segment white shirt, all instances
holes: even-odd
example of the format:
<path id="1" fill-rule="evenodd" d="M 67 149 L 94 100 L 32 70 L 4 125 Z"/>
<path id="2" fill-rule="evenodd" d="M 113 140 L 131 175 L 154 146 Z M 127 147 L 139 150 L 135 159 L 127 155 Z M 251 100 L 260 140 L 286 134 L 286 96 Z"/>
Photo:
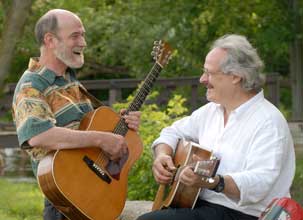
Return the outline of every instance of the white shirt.
<path id="1" fill-rule="evenodd" d="M 191 115 L 173 123 L 170 127 L 164 128 L 161 132 L 160 137 L 153 142 L 153 147 L 161 143 L 165 143 L 171 146 L 174 150 L 177 143 L 180 138 L 184 138 L 190 140 L 213 150 L 214 154 L 220 157 L 221 161 L 217 172 L 218 174 L 231 176 L 237 185 L 240 191 L 240 199 L 236 201 L 229 198 L 223 193 L 217 193 L 211 190 L 203 190 L 199 198 L 231 208 L 253 216 L 260 216 L 261 213 L 275 197 L 290 197 L 289 191 L 295 172 L 295 157 L 293 141 L 291 135 L 287 122 L 279 110 L 272 104 L 264 98 L 263 91 L 262 91 L 230 113 L 226 126 L 224 128 L 224 114 L 222 106 L 214 103 L 208 103 L 192 113 Z"/>

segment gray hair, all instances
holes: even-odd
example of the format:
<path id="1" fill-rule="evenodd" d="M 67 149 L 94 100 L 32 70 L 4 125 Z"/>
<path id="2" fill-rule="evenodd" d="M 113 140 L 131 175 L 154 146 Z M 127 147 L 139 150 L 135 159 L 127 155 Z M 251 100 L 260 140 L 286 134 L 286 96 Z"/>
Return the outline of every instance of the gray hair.
<path id="1" fill-rule="evenodd" d="M 264 65 L 262 61 L 257 53 L 256 49 L 252 47 L 252 46 L 244 36 L 232 34 L 230 35 L 226 35 L 216 40 L 212 45 L 212 49 L 217 48 L 221 48 L 227 51 L 227 55 L 225 59 L 221 62 L 220 66 L 223 73 L 228 74 L 233 74 L 242 77 L 242 88 L 248 91 L 254 90 L 255 91 L 260 91 L 265 82 L 265 77 L 262 73 Z"/>
<path id="2" fill-rule="evenodd" d="M 58 21 L 57 16 L 53 13 L 51 14 L 46 14 L 40 18 L 36 24 L 35 29 L 35 34 L 37 42 L 40 47 L 44 45 L 44 35 L 49 32 L 52 33 L 56 34 L 56 33 L 58 29 Z"/>

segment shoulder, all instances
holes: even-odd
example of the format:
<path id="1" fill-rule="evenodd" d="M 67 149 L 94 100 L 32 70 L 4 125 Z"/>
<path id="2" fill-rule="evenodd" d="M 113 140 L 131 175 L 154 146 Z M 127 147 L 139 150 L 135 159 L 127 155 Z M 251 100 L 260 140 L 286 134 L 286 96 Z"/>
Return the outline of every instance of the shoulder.
<path id="1" fill-rule="evenodd" d="M 253 122 L 257 128 L 261 128 L 264 132 L 267 131 L 273 135 L 273 137 L 288 138 L 291 136 L 287 121 L 286 119 L 280 110 L 274 105 L 267 100 L 265 98 L 256 109 L 254 116 L 251 121 L 253 121 Z"/>
<path id="2" fill-rule="evenodd" d="M 259 114 L 263 115 L 266 121 L 274 123 L 283 124 L 287 124 L 287 120 L 286 119 L 280 110 L 274 105 L 270 102 L 267 100 L 265 98 L 261 105 L 259 109 Z"/>
<path id="3" fill-rule="evenodd" d="M 51 81 L 46 77 L 47 73 L 47 69 L 43 68 L 38 70 L 33 70 L 27 69 L 23 74 L 18 82 L 16 86 L 15 93 L 15 95 L 25 89 L 31 89 L 36 90 L 42 93 L 51 85 Z"/>
<path id="4" fill-rule="evenodd" d="M 30 69 L 28 69 L 24 72 L 22 76 L 18 82 L 15 89 L 13 99 L 13 103 L 16 103 L 25 98 L 27 98 L 44 99 L 44 95 L 43 95 L 46 89 L 50 87 L 50 82 L 45 76 L 45 74 L 47 70 L 45 68 L 36 70 Z"/>

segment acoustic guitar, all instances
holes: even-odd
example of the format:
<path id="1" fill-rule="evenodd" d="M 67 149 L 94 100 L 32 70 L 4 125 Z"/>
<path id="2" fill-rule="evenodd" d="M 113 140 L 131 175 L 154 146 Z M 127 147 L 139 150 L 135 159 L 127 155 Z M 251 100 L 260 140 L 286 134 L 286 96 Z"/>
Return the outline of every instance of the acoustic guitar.
<path id="1" fill-rule="evenodd" d="M 102 106 L 88 113 L 81 121 L 80 126 L 80 130 L 89 130 L 110 132 L 124 136 L 128 146 L 128 155 L 117 162 L 111 161 L 101 149 L 96 147 L 76 149 L 60 150 L 50 153 L 40 161 L 37 172 L 39 186 L 46 197 L 52 204 L 70 220 L 113 220 L 119 218 L 124 207 L 127 195 L 127 190 L 128 174 L 135 161 L 140 157 L 143 148 L 141 140 L 138 134 L 134 131 L 129 129 L 123 118 L 109 107 Z M 167 63 L 171 54 L 171 48 L 166 42 L 160 42 L 155 43 L 153 53 L 155 62 L 151 70 L 141 85 L 133 100 L 127 109 L 127 112 L 139 110 L 146 98 L 160 72 Z"/>
<path id="2" fill-rule="evenodd" d="M 164 209 L 169 207 L 180 208 L 191 208 L 193 209 L 200 193 L 204 189 L 197 187 L 187 186 L 180 182 L 178 176 L 183 168 L 186 166 L 190 166 L 196 174 L 200 175 L 202 180 L 210 182 L 214 181 L 213 177 L 214 177 L 217 171 L 220 161 L 217 157 L 215 157 L 211 151 L 205 148 L 203 148 L 196 143 L 187 141 L 183 139 L 178 142 L 175 154 L 173 160 L 174 164 L 177 169 L 174 171 L 174 175 L 170 183 L 166 185 L 162 184 L 159 186 L 153 205 L 152 210 L 159 210 Z M 202 159 L 201 161 L 193 162 L 193 155 L 196 155 Z"/>

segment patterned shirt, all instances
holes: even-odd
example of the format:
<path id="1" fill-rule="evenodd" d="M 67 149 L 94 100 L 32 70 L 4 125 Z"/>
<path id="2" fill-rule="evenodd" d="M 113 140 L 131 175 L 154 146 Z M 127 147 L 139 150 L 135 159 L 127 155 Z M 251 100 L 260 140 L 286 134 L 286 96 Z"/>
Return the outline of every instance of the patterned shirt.
<path id="1" fill-rule="evenodd" d="M 63 76 L 58 76 L 52 71 L 40 65 L 37 58 L 31 58 L 29 64 L 28 68 L 24 73 L 18 83 L 15 90 L 12 107 L 13 116 L 16 127 L 19 144 L 21 148 L 26 149 L 34 161 L 38 161 L 46 155 L 49 150 L 41 147 L 32 148 L 28 145 L 27 141 L 33 137 L 55 126 L 61 127 L 65 127 L 73 129 L 78 129 L 82 118 L 88 112 L 94 110 L 90 100 L 80 91 L 80 87 L 84 88 L 78 80 L 76 79 L 74 70 L 68 68 Z"/>

